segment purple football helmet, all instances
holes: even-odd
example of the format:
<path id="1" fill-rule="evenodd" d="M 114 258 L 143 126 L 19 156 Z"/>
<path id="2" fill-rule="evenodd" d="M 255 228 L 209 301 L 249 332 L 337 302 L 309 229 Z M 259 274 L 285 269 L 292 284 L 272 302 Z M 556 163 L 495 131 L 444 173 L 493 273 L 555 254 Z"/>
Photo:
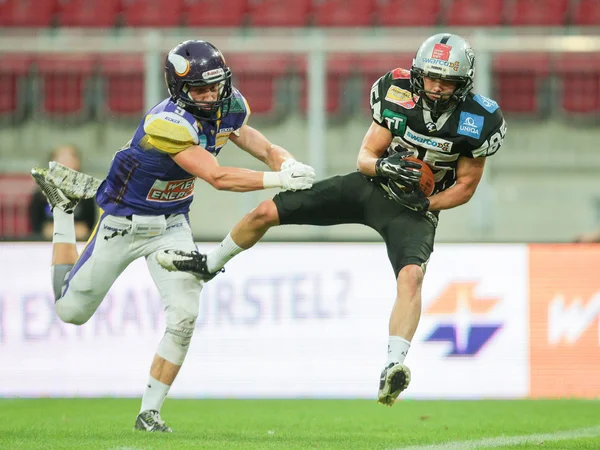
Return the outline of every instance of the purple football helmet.
<path id="1" fill-rule="evenodd" d="M 214 121 L 224 118 L 229 112 L 232 97 L 231 72 L 222 54 L 215 46 L 208 42 L 200 40 L 189 40 L 179 44 L 168 53 L 165 62 L 165 79 L 171 99 L 179 106 L 191 114 L 199 120 L 208 121 Z M 189 94 L 190 87 L 211 85 L 219 83 L 218 99 L 214 101 L 194 101 Z"/>

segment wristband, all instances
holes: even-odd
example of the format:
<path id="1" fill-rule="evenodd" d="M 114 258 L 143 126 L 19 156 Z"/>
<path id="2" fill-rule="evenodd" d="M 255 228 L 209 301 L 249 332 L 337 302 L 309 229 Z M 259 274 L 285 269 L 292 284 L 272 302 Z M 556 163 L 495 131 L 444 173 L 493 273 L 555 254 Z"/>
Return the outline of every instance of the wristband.
<path id="1" fill-rule="evenodd" d="M 263 187 L 264 189 L 275 188 L 280 188 L 283 186 L 282 185 L 279 172 L 264 172 L 263 175 Z"/>

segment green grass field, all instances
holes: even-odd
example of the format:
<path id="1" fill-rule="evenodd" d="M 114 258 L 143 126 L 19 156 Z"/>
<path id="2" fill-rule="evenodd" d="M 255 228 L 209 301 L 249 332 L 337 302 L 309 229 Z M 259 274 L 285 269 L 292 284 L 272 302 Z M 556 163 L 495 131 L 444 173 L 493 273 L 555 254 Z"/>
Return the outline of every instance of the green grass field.
<path id="1" fill-rule="evenodd" d="M 0 449 L 110 449 L 114 450 L 163 449 L 397 449 L 413 446 L 420 448 L 489 448 L 600 449 L 600 401 L 400 401 L 390 409 L 365 400 L 167 400 L 162 412 L 163 417 L 174 430 L 173 434 L 156 434 L 133 432 L 132 428 L 139 406 L 139 400 L 123 399 L 0 399 Z"/>

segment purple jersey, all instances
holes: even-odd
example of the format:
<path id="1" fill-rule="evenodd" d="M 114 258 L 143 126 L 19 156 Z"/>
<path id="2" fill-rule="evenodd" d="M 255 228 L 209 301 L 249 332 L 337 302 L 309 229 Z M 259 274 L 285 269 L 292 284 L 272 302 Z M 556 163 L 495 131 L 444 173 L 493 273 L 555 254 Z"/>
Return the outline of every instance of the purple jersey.
<path id="1" fill-rule="evenodd" d="M 195 177 L 178 166 L 173 160 L 171 156 L 193 145 L 199 145 L 216 156 L 227 142 L 231 133 L 237 131 L 247 122 L 250 112 L 247 102 L 241 94 L 234 88 L 229 114 L 222 120 L 215 123 L 197 121 L 192 115 L 176 105 L 170 99 L 166 99 L 150 110 L 145 116 L 138 127 L 131 141 L 115 154 L 108 174 L 98 190 L 96 198 L 98 204 L 106 213 L 117 216 L 140 215 L 154 215 L 188 213 L 193 197 Z"/>

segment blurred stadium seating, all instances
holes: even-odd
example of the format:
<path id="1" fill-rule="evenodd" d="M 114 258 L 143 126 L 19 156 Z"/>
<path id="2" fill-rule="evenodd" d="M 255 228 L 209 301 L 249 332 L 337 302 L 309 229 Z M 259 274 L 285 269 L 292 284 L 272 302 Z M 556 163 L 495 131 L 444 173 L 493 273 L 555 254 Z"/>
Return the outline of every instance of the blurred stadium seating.
<path id="1" fill-rule="evenodd" d="M 217 0 L 104 0 L 100 2 L 93 0 L 0 0 L 0 25 L 15 27 L 79 26 L 86 27 L 151 27 L 200 26 L 220 27 L 233 26 L 251 26 L 302 27 L 311 25 L 325 27 L 412 26 L 450 25 L 471 26 L 487 25 L 530 26 L 597 25 L 600 20 L 600 3 L 596 0 L 424 0 L 417 2 L 409 0 L 296 0 L 292 2 L 277 0 L 229 0 L 226 7 Z"/>
<path id="2" fill-rule="evenodd" d="M 503 8 L 504 4 L 503 0 L 488 0 L 484 1 L 474 0 L 453 0 L 451 7 L 447 8 L 444 15 L 443 22 L 451 26 L 497 26 L 501 24 L 503 19 Z"/>
<path id="3" fill-rule="evenodd" d="M 135 115 L 144 111 L 144 67 L 142 55 L 113 54 L 77 56 L 67 55 L 42 56 L 22 54 L 16 55 L 2 54 L 0 60 L 0 121 L 20 122 L 37 111 L 48 117 L 57 118 L 73 116 L 83 120 L 110 115 Z M 547 106 L 555 106 L 557 113 L 561 111 L 595 115 L 599 113 L 600 56 L 583 54 L 499 53 L 492 60 L 493 97 L 499 101 L 505 113 L 529 114 L 534 118 L 551 113 Z M 289 54 L 267 54 L 258 55 L 228 54 L 227 61 L 234 71 L 234 83 L 248 98 L 254 115 L 282 119 L 289 113 L 306 112 L 306 57 Z M 410 68 L 413 54 L 373 54 L 367 55 L 330 55 L 327 64 L 327 113 L 332 117 L 349 113 L 342 103 L 345 96 L 351 110 L 359 102 L 368 114 L 368 104 L 363 102 L 373 82 L 386 71 L 396 67 Z M 36 87 L 42 95 L 33 103 L 31 92 Z M 300 82 L 300 88 L 294 91 L 290 82 L 296 77 Z M 556 95 L 548 96 L 553 82 L 556 82 Z M 359 91 L 349 88 L 353 82 L 363 87 Z M 290 97 L 297 91 L 297 100 Z"/>
<path id="4" fill-rule="evenodd" d="M 572 23 L 583 26 L 596 26 L 600 25 L 600 2 L 597 0 L 581 0 L 575 4 L 573 8 L 572 19 Z"/>
<path id="5" fill-rule="evenodd" d="M 62 0 L 56 13 L 56 23 L 58 26 L 79 27 L 110 27 L 115 26 L 118 12 L 119 13 L 121 5 L 121 0 L 104 0 L 101 2 L 94 0 Z"/>
<path id="6" fill-rule="evenodd" d="M 8 27 L 177 27 L 181 26 L 240 27 L 250 30 L 254 27 L 353 27 L 450 25 L 455 26 L 535 26 L 594 25 L 600 23 L 600 3 L 596 0 L 491 0 L 484 2 L 476 0 L 425 0 L 418 2 L 402 0 L 301 0 L 290 2 L 275 0 L 232 0 L 224 9 L 218 0 L 106 0 L 100 3 L 92 0 L 0 0 L 0 25 Z M 37 109 L 31 102 L 31 88 L 36 85 L 42 92 L 40 110 L 43 114 L 62 116 L 76 115 L 81 119 L 105 115 L 135 115 L 143 110 L 143 65 L 137 57 L 125 55 L 87 56 L 74 61 L 68 56 L 51 56 L 39 58 L 35 55 L 0 55 L 0 75 L 3 81 L 0 98 L 0 116 L 18 122 Z M 542 97 L 555 79 L 560 89 L 568 75 L 579 81 L 580 88 L 568 95 L 557 94 L 557 105 L 566 111 L 587 114 L 597 114 L 599 63 L 586 57 L 510 54 L 496 55 L 493 64 L 494 93 L 507 113 L 529 114 L 541 117 L 546 111 Z M 251 99 L 254 115 L 268 118 L 306 110 L 306 64 L 304 58 L 292 58 L 292 54 L 255 56 L 228 55 L 236 77 L 235 82 Z M 334 57 L 327 63 L 328 85 L 327 112 L 333 116 L 350 112 L 340 103 L 345 97 L 349 104 L 363 104 L 360 95 L 348 89 L 352 81 L 366 88 L 384 71 L 394 66 L 410 66 L 410 56 L 375 55 Z M 290 80 L 299 79 L 298 100 L 289 98 L 294 93 Z"/>
<path id="7" fill-rule="evenodd" d="M 438 22 L 438 16 L 440 12 L 440 0 L 422 0 L 418 2 L 414 2 L 409 0 L 376 0 L 374 7 L 374 24 L 377 26 L 398 26 L 402 27 L 427 26 L 435 26 Z"/>
<path id="8" fill-rule="evenodd" d="M 30 233 L 31 229 L 28 210 L 30 197 L 33 192 L 35 184 L 33 180 L 29 174 L 0 174 L 0 237 L 7 238 L 22 238 L 27 237 Z"/>
<path id="9" fill-rule="evenodd" d="M 512 26 L 526 33 L 532 30 L 558 30 L 559 34 L 595 34 L 600 23 L 600 0 L 422 0 L 418 2 L 407 0 L 231 0 L 225 5 L 219 0 L 25 0 L 0 0 L 0 26 L 6 29 L 5 35 L 15 32 L 53 37 L 64 31 L 76 33 L 99 33 L 110 39 L 154 28 L 185 34 L 188 29 L 201 36 L 205 29 L 224 30 L 238 36 L 251 35 L 255 32 L 293 34 L 317 28 L 333 33 L 340 31 L 366 33 L 376 37 L 381 26 L 391 31 L 401 28 L 440 30 L 448 28 L 489 30 L 510 35 Z M 45 133 L 60 134 L 60 127 L 70 123 L 80 125 L 82 135 L 98 133 L 91 124 L 110 122 L 114 125 L 136 121 L 146 106 L 147 65 L 144 59 L 144 45 L 140 45 L 140 52 L 101 52 L 46 54 L 34 51 L 0 53 L 0 126 L 9 131 L 13 143 L 30 133 L 31 128 L 43 122 L 38 138 L 45 140 Z M 569 122 L 579 120 L 582 125 L 596 124 L 600 117 L 600 53 L 503 52 L 491 54 L 489 94 L 498 101 L 507 117 L 525 118 L 530 121 L 556 120 Z M 308 113 L 308 57 L 296 50 L 288 52 L 242 53 L 226 52 L 227 62 L 233 68 L 234 84 L 246 95 L 256 122 L 274 127 L 288 119 L 307 121 Z M 369 115 L 368 94 L 374 81 L 384 73 L 396 67 L 410 68 L 413 54 L 404 50 L 394 53 L 390 44 L 390 53 L 364 52 L 349 53 L 335 52 L 326 55 L 326 112 L 328 123 L 335 125 L 351 124 L 358 114 L 363 120 Z M 113 149 L 122 135 L 109 136 L 102 146 Z M 18 220 L 3 217 L 2 235 Z M 17 210 L 0 199 L 2 214 Z M 24 149 L 30 159 L 36 158 L 32 150 Z M 107 159 L 103 149 L 96 157 Z M 10 169 L 0 168 L 0 173 L 9 173 Z M 8 153 L 0 147 L 0 156 Z"/>

